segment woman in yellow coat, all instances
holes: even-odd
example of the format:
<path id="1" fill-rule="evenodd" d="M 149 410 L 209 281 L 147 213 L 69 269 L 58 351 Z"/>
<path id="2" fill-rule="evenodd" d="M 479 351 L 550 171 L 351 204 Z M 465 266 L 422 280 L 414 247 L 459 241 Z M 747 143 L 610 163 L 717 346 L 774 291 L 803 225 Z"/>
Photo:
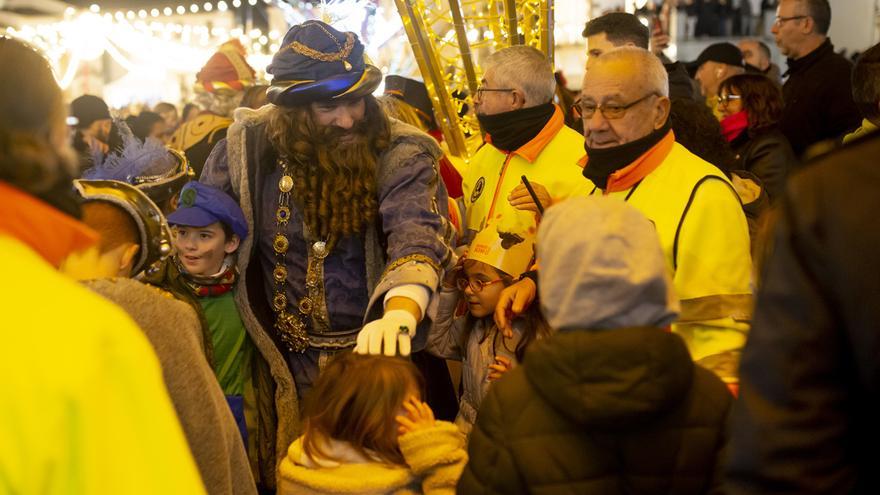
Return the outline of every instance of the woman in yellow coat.
<path id="1" fill-rule="evenodd" d="M 436 421 L 430 408 L 420 400 L 423 381 L 414 365 L 409 361 L 400 357 L 370 356 L 342 353 L 328 364 L 307 399 L 305 414 L 305 434 L 292 444 L 280 466 L 279 495 L 311 494 L 316 495 L 345 494 L 373 495 L 454 494 L 457 481 L 467 460 L 464 448 L 464 437 L 453 423 Z"/>

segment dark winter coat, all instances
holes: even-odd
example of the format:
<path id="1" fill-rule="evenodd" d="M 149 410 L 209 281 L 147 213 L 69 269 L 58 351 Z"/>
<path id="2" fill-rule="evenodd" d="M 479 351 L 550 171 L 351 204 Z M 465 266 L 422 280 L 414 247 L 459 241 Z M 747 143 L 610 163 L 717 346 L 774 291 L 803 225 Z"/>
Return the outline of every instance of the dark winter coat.
<path id="1" fill-rule="evenodd" d="M 779 128 L 788 139 L 795 154 L 800 158 L 809 146 L 824 140 L 837 138 L 859 126 L 862 119 L 858 109 L 853 101 L 851 86 L 851 77 L 852 65 L 846 58 L 836 53 L 829 39 L 824 44 L 809 54 L 797 60 L 788 59 L 787 79 L 783 86 L 783 95 L 785 103 L 784 115 Z"/>
<path id="2" fill-rule="evenodd" d="M 776 129 L 755 132 L 745 131 L 730 143 L 737 156 L 739 163 L 738 169 L 746 170 L 757 176 L 771 200 L 775 200 L 783 191 L 788 173 L 796 168 L 799 163 L 786 137 Z"/>
<path id="3" fill-rule="evenodd" d="M 493 386 L 484 401 L 469 443 L 469 462 L 457 488 L 461 494 L 634 494 L 701 494 L 716 488 L 720 472 L 719 454 L 725 443 L 723 428 L 732 400 L 728 390 L 716 376 L 693 363 L 684 343 L 679 336 L 654 328 L 633 328 L 603 331 L 568 331 L 536 344 L 526 356 L 525 363 Z"/>
<path id="4" fill-rule="evenodd" d="M 880 441 L 880 331 L 880 234 L 876 219 L 880 206 L 880 168 L 876 162 L 880 152 L 880 136 L 844 148 L 815 162 L 803 174 L 793 177 L 779 205 L 778 221 L 772 240 L 774 248 L 765 264 L 749 339 L 742 353 L 740 399 L 733 413 L 730 458 L 727 468 L 730 494 L 880 494 L 876 451 Z"/>

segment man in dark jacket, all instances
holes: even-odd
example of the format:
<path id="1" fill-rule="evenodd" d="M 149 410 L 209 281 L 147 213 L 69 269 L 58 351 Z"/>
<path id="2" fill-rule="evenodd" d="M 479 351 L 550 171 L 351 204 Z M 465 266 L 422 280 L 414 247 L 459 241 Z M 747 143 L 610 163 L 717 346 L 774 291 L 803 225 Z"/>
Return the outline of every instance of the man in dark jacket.
<path id="1" fill-rule="evenodd" d="M 725 445 L 723 427 L 732 399 L 719 378 L 693 363 L 682 338 L 665 330 L 678 314 L 678 305 L 653 225 L 632 206 L 610 197 L 572 198 L 549 209 L 539 229 L 540 289 L 543 309 L 550 325 L 560 333 L 528 349 L 524 363 L 492 387 L 484 400 L 469 442 L 469 461 L 458 487 L 459 493 L 575 493 L 704 494 L 717 487 L 720 449 Z M 582 226 L 591 225 L 588 235 Z"/>
<path id="2" fill-rule="evenodd" d="M 641 23 L 637 17 L 631 14 L 619 12 L 613 12 L 591 20 L 586 25 L 582 33 L 583 37 L 587 39 L 587 66 L 591 65 L 591 60 L 606 52 L 622 46 L 634 46 L 649 49 L 650 33 L 648 28 Z M 698 90 L 683 64 L 679 62 L 674 62 L 661 57 L 669 78 L 670 98 L 700 99 Z"/>
<path id="3" fill-rule="evenodd" d="M 831 10 L 827 0 L 781 0 L 777 8 L 777 15 L 772 30 L 781 53 L 787 57 L 788 71 L 783 75 L 788 77 L 783 86 L 785 105 L 784 117 L 780 124 L 781 129 L 788 139 L 796 155 L 801 156 L 810 145 L 828 139 L 834 139 L 859 126 L 861 117 L 852 97 L 851 88 L 851 63 L 841 55 L 836 54 L 827 34 L 831 18 Z"/>
<path id="4" fill-rule="evenodd" d="M 734 411 L 731 450 L 727 472 L 731 494 L 759 494 L 880 493 L 875 452 L 880 439 L 878 396 L 880 369 L 880 332 L 876 331 L 880 315 L 880 236 L 875 226 L 880 202 L 880 171 L 877 167 L 880 139 L 875 137 L 842 149 L 815 162 L 810 169 L 790 182 L 773 237 L 774 248 L 765 266 L 751 333 L 741 360 L 741 399 Z"/>

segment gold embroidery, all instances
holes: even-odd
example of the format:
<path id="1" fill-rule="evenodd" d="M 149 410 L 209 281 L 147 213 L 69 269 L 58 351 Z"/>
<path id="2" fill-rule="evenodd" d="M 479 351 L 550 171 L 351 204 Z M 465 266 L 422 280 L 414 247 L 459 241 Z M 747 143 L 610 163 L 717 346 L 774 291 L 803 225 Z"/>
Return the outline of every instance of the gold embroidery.
<path id="1" fill-rule="evenodd" d="M 428 265 L 438 273 L 440 272 L 440 266 L 429 257 L 421 254 L 412 254 L 398 259 L 389 264 L 383 273 L 382 278 L 403 265 L 410 262 L 423 263 Z"/>
<path id="2" fill-rule="evenodd" d="M 355 39 L 353 33 L 346 33 L 346 39 L 344 45 L 340 45 L 339 41 L 322 26 L 315 24 L 321 29 L 334 41 L 339 51 L 331 53 L 326 53 L 315 50 L 297 41 L 293 42 L 287 47 L 294 51 L 309 58 L 325 62 L 342 61 L 347 71 L 353 67 L 344 59 L 348 58 L 354 45 Z"/>

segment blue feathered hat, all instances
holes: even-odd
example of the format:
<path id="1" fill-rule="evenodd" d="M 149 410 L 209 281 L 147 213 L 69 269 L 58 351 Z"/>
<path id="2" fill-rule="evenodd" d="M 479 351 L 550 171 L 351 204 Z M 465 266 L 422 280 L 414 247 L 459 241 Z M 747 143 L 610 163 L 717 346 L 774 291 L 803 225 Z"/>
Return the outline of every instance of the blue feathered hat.
<path id="1" fill-rule="evenodd" d="M 373 93 L 382 80 L 381 70 L 367 63 L 364 56 L 364 47 L 354 33 L 338 31 L 326 23 L 316 20 L 311 20 L 292 27 L 285 36 L 281 47 L 266 70 L 273 78 L 267 94 L 269 101 L 280 106 L 297 106 L 316 101 L 340 98 L 357 98 Z"/>

